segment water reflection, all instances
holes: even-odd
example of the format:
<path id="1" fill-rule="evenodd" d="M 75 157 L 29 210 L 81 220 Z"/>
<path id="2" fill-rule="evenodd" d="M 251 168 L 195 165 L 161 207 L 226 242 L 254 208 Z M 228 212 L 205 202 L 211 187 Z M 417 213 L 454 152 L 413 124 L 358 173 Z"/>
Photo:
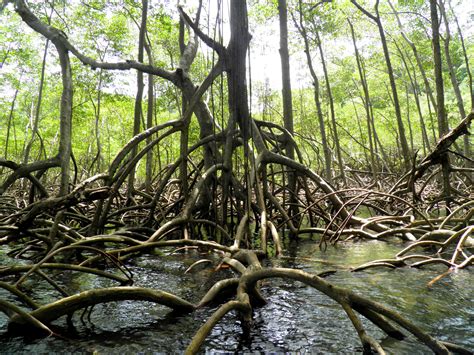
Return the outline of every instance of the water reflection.
<path id="1" fill-rule="evenodd" d="M 294 257 L 270 261 L 274 266 L 293 267 L 316 273 L 331 269 L 339 270 L 329 280 L 382 303 L 400 312 L 415 323 L 443 340 L 456 342 L 474 350 L 474 309 L 472 276 L 467 270 L 448 275 L 428 289 L 427 283 L 444 269 L 417 270 L 408 268 L 396 270 L 380 269 L 351 274 L 349 268 L 373 259 L 392 257 L 401 247 L 381 242 L 354 243 L 330 247 L 323 254 L 314 242 L 300 242 L 289 254 Z M 325 353 L 361 353 L 360 344 L 351 324 L 339 306 L 322 294 L 298 282 L 275 279 L 263 283 L 262 290 L 269 303 L 254 312 L 254 326 L 249 339 L 242 339 L 239 322 L 235 314 L 229 314 L 213 331 L 203 347 L 205 352 L 258 352 L 273 353 L 296 352 Z M 74 317 L 75 331 L 68 334 L 69 339 L 51 338 L 31 340 L 6 336 L 6 318 L 0 315 L 2 353 L 16 353 L 97 352 L 104 353 L 182 352 L 197 329 L 215 309 L 211 308 L 201 309 L 190 315 L 176 317 L 165 307 L 146 302 L 121 302 L 95 306 L 89 321 L 80 322 L 80 311 Z M 188 253 L 188 255 L 174 255 L 167 257 L 148 256 L 137 259 L 132 267 L 137 285 L 156 288 L 172 292 L 193 302 L 197 301 L 215 281 L 232 275 L 229 270 L 214 271 L 209 265 L 184 275 L 185 270 L 203 255 Z M 369 332 L 379 340 L 390 354 L 423 354 L 431 352 L 410 338 L 402 342 L 387 338 L 368 322 L 363 320 Z M 111 281 L 104 281 L 90 275 L 70 275 L 67 287 L 71 290 L 109 286 Z M 46 287 L 38 290 L 45 301 L 54 296 Z M 65 320 L 60 320 L 55 324 L 66 327 Z M 2 292 L 0 297 L 12 297 Z"/>

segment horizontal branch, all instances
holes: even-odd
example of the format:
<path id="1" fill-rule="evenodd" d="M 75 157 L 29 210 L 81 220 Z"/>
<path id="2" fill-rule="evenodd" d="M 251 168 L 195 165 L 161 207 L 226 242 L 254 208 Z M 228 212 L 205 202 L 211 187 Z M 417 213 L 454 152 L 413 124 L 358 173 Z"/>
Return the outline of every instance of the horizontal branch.
<path id="1" fill-rule="evenodd" d="M 53 42 L 56 47 L 61 46 L 77 57 L 83 64 L 88 65 L 94 69 L 96 68 L 112 70 L 126 70 L 135 69 L 146 73 L 155 75 L 172 82 L 179 87 L 179 77 L 176 71 L 168 71 L 151 65 L 145 64 L 132 60 L 128 60 L 124 62 L 110 63 L 104 62 L 100 62 L 83 54 L 71 44 L 64 32 L 54 27 L 44 23 L 32 13 L 23 0 L 15 0 L 15 9 L 25 23 L 34 30 Z"/>

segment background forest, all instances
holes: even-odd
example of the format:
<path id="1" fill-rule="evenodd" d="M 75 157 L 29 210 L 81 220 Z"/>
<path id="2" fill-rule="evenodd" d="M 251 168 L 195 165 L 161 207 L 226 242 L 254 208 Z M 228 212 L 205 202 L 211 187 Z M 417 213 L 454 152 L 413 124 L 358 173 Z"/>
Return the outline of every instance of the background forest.
<path id="1" fill-rule="evenodd" d="M 348 1 L 337 1 L 320 5 L 289 1 L 288 19 L 295 139 L 301 144 L 306 164 L 328 178 L 341 176 L 341 168 L 370 171 L 401 172 L 404 157 L 412 161 L 418 152 L 418 159 L 432 149 L 439 137 L 435 106 L 435 86 L 428 1 L 380 2 L 380 10 L 396 84 L 405 137 L 401 139 L 383 51 L 376 24 Z M 49 41 L 38 35 L 7 7 L 2 13 L 1 72 L 1 150 L 6 159 L 26 163 L 54 155 L 58 148 L 59 127 L 58 123 L 61 88 L 59 59 Z M 72 147 L 78 170 L 78 180 L 105 170 L 116 154 L 133 135 L 136 77 L 132 72 L 92 70 L 73 57 L 72 68 L 74 87 Z M 43 21 L 61 29 L 81 52 L 103 62 L 137 58 L 138 35 L 141 15 L 141 4 L 137 2 L 73 2 L 49 1 L 30 4 Z M 255 1 L 249 3 L 250 32 L 254 35 L 250 45 L 251 111 L 254 118 L 283 124 L 280 66 L 278 52 L 278 7 L 276 2 Z M 454 127 L 465 117 L 472 104 L 472 74 L 469 65 L 473 58 L 473 7 L 470 1 L 449 1 L 444 4 L 440 26 L 446 111 L 449 127 Z M 179 15 L 173 2 L 149 3 L 145 61 L 172 71 L 179 66 Z M 153 126 L 180 117 L 182 105 L 180 91 L 168 80 L 145 79 L 141 108 L 140 131 L 146 129 L 149 106 Z M 200 26 L 207 35 L 227 42 L 229 36 L 228 22 L 216 23 L 218 4 L 204 1 Z M 227 84 L 213 83 L 205 99 L 217 122 L 225 127 Z M 178 139 L 164 139 L 154 154 L 153 175 L 180 155 Z M 217 59 L 201 41 L 190 74 L 197 84 L 203 79 Z M 198 130 L 193 119 L 190 131 L 190 144 L 198 138 Z M 315 104 L 313 80 L 319 81 L 317 92 L 320 109 Z M 139 164 L 138 179 L 145 181 L 145 164 Z M 192 14 L 198 3 L 183 4 Z M 469 149 L 467 138 L 464 143 L 458 142 L 458 149 Z M 312 69 L 309 69 L 305 51 L 309 51 Z M 408 152 L 403 151 L 401 141 L 406 141 Z"/>

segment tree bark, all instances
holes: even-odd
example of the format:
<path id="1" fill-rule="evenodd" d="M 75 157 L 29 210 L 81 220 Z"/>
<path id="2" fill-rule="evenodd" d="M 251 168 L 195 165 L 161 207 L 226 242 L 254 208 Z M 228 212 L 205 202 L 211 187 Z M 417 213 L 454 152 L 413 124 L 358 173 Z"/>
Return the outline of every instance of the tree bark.
<path id="1" fill-rule="evenodd" d="M 134 110 L 133 137 L 140 133 L 142 113 L 142 102 L 144 86 L 143 72 L 137 70 L 137 89 Z M 137 59 L 139 63 L 143 63 L 144 59 L 144 50 L 146 29 L 148 6 L 148 0 L 142 0 L 142 13 L 139 33 L 138 50 L 138 57 Z M 135 174 L 136 172 L 134 167 L 129 175 L 127 193 L 129 199 L 131 199 L 133 194 L 134 188 Z M 134 147 L 131 152 L 131 160 L 137 155 L 137 147 Z"/>
<path id="2" fill-rule="evenodd" d="M 324 74 L 327 93 L 329 101 L 330 109 L 330 114 L 333 132 L 334 137 L 334 141 L 337 159 L 340 172 L 342 180 L 344 185 L 347 185 L 344 168 L 344 163 L 342 157 L 341 150 L 337 128 L 336 118 L 335 114 L 334 101 L 333 97 L 326 64 L 321 41 L 318 30 L 315 32 L 317 44 L 319 50 Z"/>
<path id="3" fill-rule="evenodd" d="M 49 39 L 46 39 L 44 50 L 41 70 L 40 79 L 38 90 L 38 96 L 36 104 L 30 140 L 28 142 L 26 146 L 23 159 L 23 163 L 26 164 L 28 163 L 30 152 L 34 142 L 35 138 L 38 134 L 38 129 L 42 102 L 44 81 L 45 75 L 46 61 L 49 44 Z"/>
<path id="4" fill-rule="evenodd" d="M 279 19 L 280 29 L 280 52 L 282 72 L 282 92 L 283 104 L 284 126 L 287 131 L 292 135 L 294 134 L 293 111 L 292 98 L 291 83 L 290 66 L 288 45 L 287 6 L 286 0 L 278 0 Z M 290 216 L 295 216 L 298 212 L 296 204 L 296 197 L 294 194 L 297 182 L 295 173 L 289 170 L 288 175 L 288 188 L 292 197 L 289 202 L 293 208 L 290 208 Z M 286 154 L 290 159 L 294 159 L 294 148 L 291 140 L 286 142 Z"/>
<path id="5" fill-rule="evenodd" d="M 363 90 L 364 97 L 363 101 L 364 107 L 366 114 L 366 119 L 368 139 L 369 144 L 371 169 L 372 175 L 375 180 L 376 176 L 377 168 L 375 157 L 374 144 L 372 134 L 372 130 L 370 108 L 371 102 L 367 84 L 363 70 L 359 52 L 357 45 L 354 28 L 352 23 L 349 18 L 347 20 L 349 24 L 351 32 L 351 35 L 355 52 L 356 59 L 359 76 L 360 80 Z"/>
<path id="6" fill-rule="evenodd" d="M 153 119 L 155 99 L 154 94 L 154 76 L 151 74 L 147 74 L 148 78 L 147 109 L 146 130 L 153 126 Z M 151 149 L 146 156 L 146 164 L 145 187 L 145 191 L 149 193 L 151 192 L 151 187 L 153 176 L 153 152 Z M 153 57 L 150 44 L 146 44 L 145 47 L 147 53 L 148 59 L 150 65 L 154 65 Z M 151 143 L 152 139 L 149 136 L 146 141 L 147 145 Z"/>
<path id="7" fill-rule="evenodd" d="M 442 61 L 440 44 L 439 25 L 439 21 L 437 9 L 437 0 L 430 0 L 430 10 L 432 33 L 434 67 L 434 71 L 436 86 L 437 108 L 437 113 L 439 136 L 441 138 L 448 133 L 449 129 L 445 110 L 444 99 L 444 87 L 442 73 Z M 448 156 L 446 153 L 442 158 L 443 187 L 446 198 L 449 198 L 451 194 L 450 179 L 450 169 Z"/>
<path id="8" fill-rule="evenodd" d="M 234 148 L 234 130 L 239 127 L 243 142 L 244 152 L 245 175 L 247 180 L 247 192 L 251 191 L 248 177 L 249 149 L 248 142 L 251 134 L 250 127 L 250 117 L 248 104 L 246 74 L 246 59 L 247 51 L 251 36 L 248 30 L 248 24 L 247 5 L 246 0 L 240 1 L 232 1 L 230 5 L 230 21 L 231 37 L 227 49 L 225 61 L 227 74 L 229 118 L 227 126 L 227 133 L 224 152 L 223 202 L 222 215 L 222 220 L 224 224 L 227 219 L 227 209 L 228 199 L 230 195 L 230 185 L 232 170 L 232 156 Z M 244 206 L 248 206 L 249 201 L 246 201 Z"/>
<path id="9" fill-rule="evenodd" d="M 453 90 L 455 94 L 456 100 L 457 105 L 459 113 L 461 119 L 463 119 L 466 115 L 463 99 L 459 85 L 459 83 L 456 77 L 455 69 L 452 61 L 450 49 L 450 44 L 451 36 L 448 18 L 443 1 L 440 1 L 439 4 L 440 13 L 444 20 L 445 28 L 445 32 L 444 45 L 446 61 Z M 471 157 L 471 149 L 468 135 L 464 135 L 464 155 L 467 157 Z M 470 77 L 471 73 L 469 73 L 469 67 L 467 64 L 468 75 L 471 86 L 470 89 L 471 96 L 472 94 L 472 77 Z M 466 64 L 468 62 L 466 56 Z"/>
<path id="10" fill-rule="evenodd" d="M 103 161 L 101 140 L 100 119 L 101 109 L 102 93 L 103 73 L 103 69 L 99 69 L 99 77 L 97 87 L 97 92 L 96 101 L 95 103 L 91 96 L 91 101 L 94 107 L 95 114 L 94 127 L 95 140 L 96 144 L 97 150 L 96 154 L 91 163 L 88 170 L 90 172 L 92 172 L 96 163 L 96 171 L 98 174 L 101 170 Z M 88 146 L 91 147 L 92 143 Z"/>
<path id="11" fill-rule="evenodd" d="M 460 42 L 462 47 L 465 64 L 468 77 L 469 91 L 470 95 L 471 109 L 472 111 L 474 108 L 474 95 L 473 78 L 472 73 L 470 69 L 469 59 L 468 57 L 464 39 L 457 17 L 455 14 L 451 4 L 451 0 L 448 0 L 448 3 L 454 18 L 456 24 Z"/>
<path id="12" fill-rule="evenodd" d="M 6 160 L 8 156 L 8 150 L 10 138 L 10 132 L 11 130 L 14 113 L 15 106 L 18 95 L 19 90 L 18 87 L 15 91 L 11 104 L 9 112 L 7 126 L 7 130 L 5 139 L 5 143 L 4 156 Z"/>

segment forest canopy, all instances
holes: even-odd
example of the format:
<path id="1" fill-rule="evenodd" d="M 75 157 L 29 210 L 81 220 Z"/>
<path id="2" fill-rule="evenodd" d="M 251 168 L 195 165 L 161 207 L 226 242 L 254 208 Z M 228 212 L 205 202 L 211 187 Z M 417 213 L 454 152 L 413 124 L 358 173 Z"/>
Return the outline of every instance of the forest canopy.
<path id="1" fill-rule="evenodd" d="M 337 155 L 334 139 L 336 130 L 344 166 L 356 169 L 370 170 L 370 166 L 391 171 L 400 164 L 402 147 L 389 80 L 376 24 L 348 1 L 336 1 L 318 6 L 301 3 L 303 15 L 300 19 L 298 1 L 289 2 L 289 44 L 291 61 L 295 133 L 308 165 L 317 170 L 323 168 L 327 157 L 331 166 Z M 5 158 L 26 163 L 56 153 L 58 146 L 58 118 L 61 89 L 59 57 L 44 37 L 30 29 L 14 12 L 11 4 L 3 10 L 1 54 L 2 106 L 2 131 L 9 134 L 0 142 Z M 410 159 L 418 152 L 419 158 L 429 152 L 439 138 L 435 109 L 433 67 L 428 2 L 404 1 L 394 4 L 382 1 L 379 10 L 387 38 Z M 103 170 L 132 135 L 133 120 L 127 118 L 133 112 L 136 78 L 132 71 L 91 70 L 72 55 L 71 61 L 74 87 L 72 140 L 80 177 Z M 64 32 L 73 44 L 81 53 L 99 61 L 114 62 L 136 59 L 141 5 L 136 2 L 59 2 L 31 2 L 38 17 Z M 251 108 L 254 118 L 282 123 L 281 77 L 278 50 L 278 9 L 274 2 L 256 1 L 249 4 L 250 28 L 253 37 L 249 46 L 248 74 L 252 87 Z M 469 63 L 472 58 L 472 9 L 468 1 L 457 3 L 452 1 L 443 5 L 447 21 L 441 18 L 442 50 L 450 56 L 443 66 L 447 119 L 452 129 L 470 112 L 472 87 Z M 147 34 L 152 62 L 156 66 L 173 72 L 179 65 L 179 13 L 171 2 L 150 3 Z M 153 83 L 154 108 L 153 124 L 180 117 L 181 99 L 178 90 L 169 80 L 155 79 Z M 316 148 L 322 140 L 318 122 L 311 78 L 304 52 L 306 48 L 298 27 L 305 30 L 314 70 L 319 79 L 322 116 L 329 153 L 323 156 Z M 204 9 L 200 26 L 206 35 L 226 42 L 229 38 L 228 18 L 220 20 L 217 5 L 210 1 L 210 9 Z M 197 85 L 202 81 L 217 59 L 214 52 L 201 41 L 189 73 Z M 206 94 L 209 106 L 218 122 L 225 124 L 225 86 L 215 82 Z M 165 141 L 159 163 L 166 165 L 179 155 L 179 146 Z M 373 124 L 367 125 L 364 106 L 364 85 L 368 90 Z M 336 124 L 332 125 L 326 79 L 330 84 Z M 365 84 L 361 82 L 354 45 L 358 47 L 359 59 Z M 148 91 L 146 82 L 142 112 L 146 112 Z M 187 11 L 192 14 L 198 3 L 188 4 Z M 326 62 L 327 74 L 325 79 L 321 63 L 322 58 Z M 144 177 L 144 164 L 139 166 L 139 176 Z M 372 11 L 373 4 L 367 2 L 366 9 Z M 351 35 L 351 26 L 355 26 L 353 42 Z M 147 126 L 142 118 L 142 130 Z"/>

